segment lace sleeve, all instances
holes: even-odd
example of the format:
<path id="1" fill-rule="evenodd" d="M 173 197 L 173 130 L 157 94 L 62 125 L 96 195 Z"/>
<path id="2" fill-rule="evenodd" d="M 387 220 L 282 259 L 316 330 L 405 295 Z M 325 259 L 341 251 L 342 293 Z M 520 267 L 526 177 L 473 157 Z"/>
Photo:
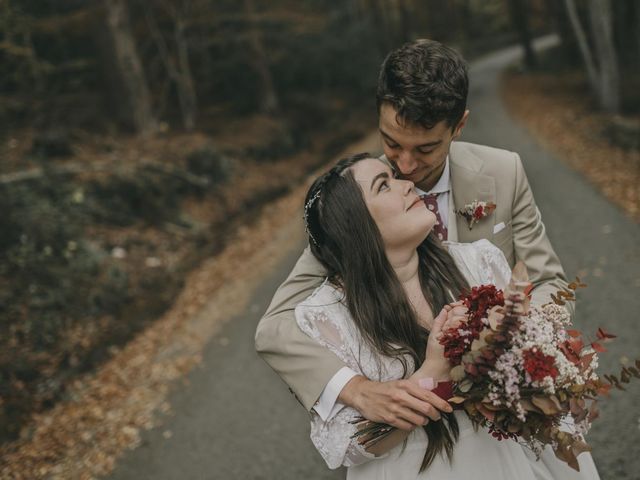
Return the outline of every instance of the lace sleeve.
<path id="1" fill-rule="evenodd" d="M 487 280 L 483 283 L 492 283 L 498 288 L 503 289 L 507 286 L 511 278 L 511 269 L 502 251 L 496 246 L 488 240 L 483 239 L 476 242 L 480 255 L 483 261 L 481 262 L 483 270 L 482 275 Z"/>
<path id="2" fill-rule="evenodd" d="M 314 294 L 308 301 L 298 305 L 295 311 L 296 320 L 301 329 L 308 335 L 333 352 L 352 369 L 357 372 L 362 373 L 358 360 L 353 354 L 359 350 L 352 327 L 346 308 L 338 302 L 321 302 L 322 295 Z M 362 416 L 352 407 L 343 406 L 336 414 L 327 421 L 323 421 L 315 411 L 311 409 L 311 440 L 327 464 L 329 468 L 334 469 L 343 465 L 348 467 L 366 462 L 377 457 L 368 453 L 355 440 L 351 438 L 356 431 L 356 426 L 350 422 Z"/>
<path id="3" fill-rule="evenodd" d="M 511 269 L 502 251 L 488 240 L 483 239 L 470 243 L 465 243 L 447 242 L 449 251 L 456 264 L 471 286 L 477 286 L 483 284 L 494 284 L 498 288 L 503 289 L 507 286 L 511 276 Z"/>

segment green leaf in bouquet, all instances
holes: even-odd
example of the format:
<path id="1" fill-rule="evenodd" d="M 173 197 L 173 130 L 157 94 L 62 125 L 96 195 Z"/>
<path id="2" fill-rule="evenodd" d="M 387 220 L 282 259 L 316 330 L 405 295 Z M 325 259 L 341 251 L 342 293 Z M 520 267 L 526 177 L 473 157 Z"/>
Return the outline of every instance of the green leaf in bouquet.
<path id="1" fill-rule="evenodd" d="M 501 313 L 497 311 L 492 310 L 489 314 L 488 316 L 488 320 L 490 328 L 495 331 L 497 330 L 500 324 L 504 317 L 505 316 Z"/>
<path id="2" fill-rule="evenodd" d="M 487 346 L 486 337 L 486 336 L 488 332 L 485 330 L 483 330 L 477 339 L 474 339 L 471 345 L 471 350 L 472 352 L 477 351 Z"/>
<path id="3" fill-rule="evenodd" d="M 553 396 L 533 396 L 531 400 L 533 404 L 539 408 L 546 415 L 551 415 L 556 414 L 561 412 L 561 407 L 558 400 Z"/>
<path id="4" fill-rule="evenodd" d="M 462 404 L 465 402 L 465 398 L 460 396 L 455 396 L 449 399 L 448 400 L 449 403 L 452 403 L 457 405 Z"/>
<path id="5" fill-rule="evenodd" d="M 452 381 L 456 382 L 460 382 L 462 380 L 466 377 L 465 370 L 464 366 L 462 364 L 456 366 L 451 369 L 450 374 Z"/>
<path id="6" fill-rule="evenodd" d="M 476 406 L 478 410 L 485 418 L 491 422 L 493 422 L 496 416 L 495 411 L 492 410 L 486 407 L 488 406 L 482 403 L 478 403 Z"/>
<path id="7" fill-rule="evenodd" d="M 467 378 L 466 378 L 459 383 L 458 384 L 458 390 L 463 393 L 467 393 L 472 387 L 473 386 L 473 382 Z"/>
<path id="8" fill-rule="evenodd" d="M 575 417 L 575 415 L 579 415 L 583 409 L 584 409 L 586 404 L 584 400 L 579 398 L 570 398 L 569 401 L 569 405 L 570 411 Z"/>
<path id="9" fill-rule="evenodd" d="M 521 399 L 519 402 L 521 406 L 525 411 L 530 412 L 537 412 L 542 411 L 532 403 L 531 400 L 527 399 Z"/>

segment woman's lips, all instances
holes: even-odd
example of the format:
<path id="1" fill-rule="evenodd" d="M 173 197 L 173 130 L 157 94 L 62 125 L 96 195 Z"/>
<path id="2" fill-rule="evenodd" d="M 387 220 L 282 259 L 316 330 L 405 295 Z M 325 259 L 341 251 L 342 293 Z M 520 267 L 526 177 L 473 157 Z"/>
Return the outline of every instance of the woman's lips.
<path id="1" fill-rule="evenodd" d="M 408 210 L 413 208 L 417 205 L 421 203 L 424 203 L 422 199 L 419 197 L 417 197 L 416 200 L 414 200 L 408 209 Z"/>

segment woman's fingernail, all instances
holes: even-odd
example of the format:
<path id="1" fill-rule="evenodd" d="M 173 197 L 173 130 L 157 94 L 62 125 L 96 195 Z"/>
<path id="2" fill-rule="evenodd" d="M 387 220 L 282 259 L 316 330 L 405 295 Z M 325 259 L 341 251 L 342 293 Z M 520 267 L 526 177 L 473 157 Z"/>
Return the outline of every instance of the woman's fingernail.
<path id="1" fill-rule="evenodd" d="M 428 390 L 433 390 L 434 387 L 435 389 L 435 384 L 434 379 L 430 377 L 426 377 L 419 380 L 418 384 L 421 387 Z"/>

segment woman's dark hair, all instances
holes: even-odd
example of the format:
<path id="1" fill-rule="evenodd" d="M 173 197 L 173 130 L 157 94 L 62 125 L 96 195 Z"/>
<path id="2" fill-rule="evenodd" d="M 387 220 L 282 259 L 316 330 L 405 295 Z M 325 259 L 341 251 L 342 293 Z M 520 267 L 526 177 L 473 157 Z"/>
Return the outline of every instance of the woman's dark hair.
<path id="1" fill-rule="evenodd" d="M 382 355 L 397 358 L 403 365 L 405 378 L 409 370 L 405 356 L 412 358 L 414 371 L 424 362 L 428 331 L 419 325 L 416 315 L 386 255 L 382 237 L 365 203 L 362 192 L 350 168 L 358 162 L 372 157 L 364 152 L 341 160 L 331 170 L 320 177 L 312 184 L 305 201 L 305 219 L 312 253 L 327 270 L 329 280 L 343 290 L 347 306 L 362 337 Z M 422 290 L 435 315 L 463 291 L 468 289 L 468 284 L 451 257 L 432 231 L 418 248 L 419 260 L 419 277 Z M 436 455 L 444 450 L 450 462 L 459 431 L 454 415 L 443 413 L 443 421 L 430 422 L 424 427 L 429 440 L 421 471 L 431 464 Z"/>
<path id="2" fill-rule="evenodd" d="M 389 53 L 381 65 L 376 94 L 378 113 L 383 103 L 391 105 L 397 113 L 399 123 L 408 123 L 429 129 L 444 120 L 451 129 L 455 128 L 465 113 L 468 91 L 468 78 L 466 61 L 454 50 L 436 41 L 423 39 L 407 43 Z"/>

